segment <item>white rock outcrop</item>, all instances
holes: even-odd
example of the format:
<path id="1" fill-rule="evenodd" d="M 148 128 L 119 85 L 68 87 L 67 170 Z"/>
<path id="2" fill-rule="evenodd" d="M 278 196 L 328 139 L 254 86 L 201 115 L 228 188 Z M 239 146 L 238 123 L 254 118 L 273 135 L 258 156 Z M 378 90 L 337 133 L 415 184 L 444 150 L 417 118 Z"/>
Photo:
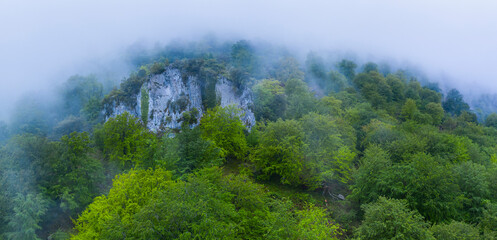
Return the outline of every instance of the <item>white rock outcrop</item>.
<path id="1" fill-rule="evenodd" d="M 246 88 L 239 94 L 239 91 L 231 82 L 224 78 L 220 78 L 216 84 L 216 95 L 220 98 L 221 102 L 221 107 L 225 107 L 230 105 L 234 105 L 241 109 L 243 114 L 241 118 L 242 122 L 250 129 L 256 122 L 254 114 L 251 109 L 253 104 L 252 95 L 251 91 Z"/>
<path id="2" fill-rule="evenodd" d="M 147 127 L 151 130 L 155 132 L 167 129 L 177 129 L 181 127 L 182 120 L 181 117 L 185 111 L 190 111 L 196 108 L 199 114 L 196 125 L 198 125 L 201 117 L 205 111 L 202 104 L 201 82 L 204 81 L 196 76 L 189 76 L 185 82 L 183 79 L 181 73 L 178 69 L 168 68 L 164 73 L 156 75 L 151 75 L 142 87 L 146 89 L 149 95 L 149 106 Z M 216 92 L 216 97 L 223 108 L 229 105 L 234 105 L 238 107 L 242 110 L 241 120 L 249 130 L 255 125 L 255 116 L 251 109 L 253 104 L 251 89 L 245 88 L 240 90 L 224 77 L 220 77 L 217 81 L 215 88 Z M 126 111 L 137 117 L 141 118 L 141 92 L 136 97 L 136 103 L 135 107 L 126 106 L 122 103 L 118 104 L 114 102 L 111 113 L 105 112 L 106 119 L 121 114 Z"/>

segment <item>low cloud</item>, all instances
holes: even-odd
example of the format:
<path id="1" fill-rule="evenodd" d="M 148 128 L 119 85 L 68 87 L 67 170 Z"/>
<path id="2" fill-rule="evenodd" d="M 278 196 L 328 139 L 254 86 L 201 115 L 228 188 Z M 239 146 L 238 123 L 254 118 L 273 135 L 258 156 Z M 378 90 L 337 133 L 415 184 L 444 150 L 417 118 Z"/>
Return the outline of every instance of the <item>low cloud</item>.
<path id="1" fill-rule="evenodd" d="M 497 93 L 497 73 L 492 69 L 497 60 L 497 16 L 494 12 L 497 7 L 497 1 L 397 1 L 391 0 L 369 1 L 364 0 L 336 1 L 264 1 L 260 0 L 242 1 L 215 0 L 211 1 L 192 0 L 180 1 L 98 1 L 94 0 L 78 1 L 43 1 L 0 1 L 0 119 L 6 117 L 14 101 L 26 92 L 45 91 L 74 74 L 83 74 L 105 70 L 125 73 L 126 67 L 121 55 L 127 47 L 138 42 L 147 46 L 170 41 L 178 38 L 192 40 L 208 34 L 214 34 L 220 38 L 244 38 L 284 45 L 304 55 L 310 50 L 337 50 L 354 52 L 363 58 L 380 59 L 392 59 L 398 62 L 407 61 L 423 69 L 433 81 L 443 81 L 442 86 L 459 87 L 466 94 Z"/>

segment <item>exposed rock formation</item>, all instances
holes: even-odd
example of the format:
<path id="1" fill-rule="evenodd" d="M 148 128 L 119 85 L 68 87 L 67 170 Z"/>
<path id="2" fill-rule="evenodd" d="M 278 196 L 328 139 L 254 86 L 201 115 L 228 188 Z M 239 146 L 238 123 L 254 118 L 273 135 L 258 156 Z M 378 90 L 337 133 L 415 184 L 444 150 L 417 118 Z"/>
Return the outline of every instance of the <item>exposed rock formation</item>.
<path id="1" fill-rule="evenodd" d="M 252 92 L 247 88 L 243 89 L 239 95 L 239 91 L 231 82 L 224 78 L 220 78 L 217 82 L 216 87 L 216 94 L 220 99 L 220 104 L 223 108 L 229 105 L 234 105 L 240 108 L 244 114 L 241 118 L 242 122 L 249 128 L 255 125 L 255 118 L 254 114 L 250 108 L 253 104 L 252 96 Z"/>
<path id="2" fill-rule="evenodd" d="M 173 129 L 177 129 L 181 127 L 183 113 L 187 111 L 192 111 L 194 108 L 198 110 L 199 114 L 196 125 L 198 125 L 201 117 L 206 110 L 202 104 L 202 95 L 201 88 L 203 79 L 200 79 L 196 76 L 188 76 L 185 81 L 178 69 L 168 68 L 164 73 L 156 75 L 151 75 L 141 88 L 145 88 L 147 93 L 149 94 L 147 126 L 149 129 L 155 132 L 169 128 Z M 251 89 L 245 88 L 240 90 L 224 77 L 219 77 L 216 83 L 215 89 L 216 93 L 216 99 L 219 105 L 223 107 L 230 105 L 235 105 L 241 109 L 243 116 L 240 118 L 248 129 L 255 125 L 255 116 L 251 109 L 253 103 Z M 105 112 L 106 119 L 122 113 L 126 111 L 137 117 L 141 118 L 141 101 L 142 97 L 140 92 L 136 97 L 136 104 L 133 108 L 122 103 L 113 102 L 112 112 Z"/>

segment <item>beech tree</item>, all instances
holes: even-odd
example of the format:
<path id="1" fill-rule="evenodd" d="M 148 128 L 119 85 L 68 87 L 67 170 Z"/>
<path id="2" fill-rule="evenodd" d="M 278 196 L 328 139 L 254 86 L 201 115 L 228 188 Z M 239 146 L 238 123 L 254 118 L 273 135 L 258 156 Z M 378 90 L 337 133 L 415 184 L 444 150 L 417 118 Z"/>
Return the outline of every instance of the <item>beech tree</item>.
<path id="1" fill-rule="evenodd" d="M 280 239 L 336 239 L 339 234 L 339 227 L 327 219 L 325 210 L 310 205 L 300 210 L 294 211 L 286 200 L 272 198 L 262 186 L 254 183 L 245 176 L 223 176 L 223 172 L 217 168 L 206 168 L 187 176 L 185 180 L 172 181 L 170 172 L 159 168 L 154 170 L 133 170 L 116 178 L 108 195 L 98 197 L 76 221 L 77 234 L 72 236 L 72 239 L 113 239 L 125 237 L 135 239 Z"/>
<path id="2" fill-rule="evenodd" d="M 216 107 L 211 110 L 207 110 L 201 120 L 200 127 L 202 131 L 202 137 L 207 140 L 212 141 L 215 147 L 218 147 L 221 151 L 222 156 L 228 158 L 242 159 L 245 157 L 247 149 L 247 144 L 244 132 L 245 128 L 240 118 L 242 113 L 239 109 L 232 105 L 223 108 L 221 107 Z"/>
<path id="3" fill-rule="evenodd" d="M 267 179 L 273 175 L 280 176 L 280 182 L 287 184 L 303 184 L 308 181 L 304 180 L 302 171 L 304 168 L 304 156 L 303 152 L 305 147 L 303 140 L 304 136 L 301 126 L 296 120 L 288 120 L 284 121 L 280 120 L 268 123 L 264 130 L 260 135 L 258 148 L 254 150 L 251 156 L 251 160 L 262 173 L 261 178 Z"/>
<path id="4" fill-rule="evenodd" d="M 479 232 L 478 228 L 475 227 L 467 223 L 461 222 L 453 221 L 449 223 L 444 223 L 435 225 L 429 229 L 433 232 L 433 236 L 438 240 L 447 240 L 458 239 L 473 240 L 477 240 L 482 239 Z"/>
<path id="5" fill-rule="evenodd" d="M 283 118 L 287 107 L 287 98 L 285 94 L 284 89 L 281 83 L 277 80 L 265 79 L 253 87 L 254 95 L 254 106 L 255 110 L 254 113 L 257 120 L 263 120 L 275 121 L 279 118 Z"/>
<path id="6" fill-rule="evenodd" d="M 469 105 L 465 102 L 464 102 L 462 94 L 457 90 L 455 89 L 451 89 L 447 94 L 444 101 L 443 102 L 443 107 L 445 111 L 453 115 L 458 115 L 462 113 L 464 111 L 469 111 Z"/>
<path id="7" fill-rule="evenodd" d="M 149 152 L 149 147 L 154 143 L 152 135 L 144 128 L 139 119 L 133 116 L 129 112 L 125 112 L 110 119 L 104 124 L 102 128 L 94 130 L 97 139 L 97 143 L 106 155 L 109 160 L 119 162 L 122 167 L 126 167 L 137 166 L 143 164 L 149 164 L 145 162 Z"/>
<path id="8" fill-rule="evenodd" d="M 416 211 L 411 211 L 408 207 L 406 202 L 402 200 L 384 198 L 380 196 L 376 202 L 364 205 L 361 207 L 365 213 L 363 222 L 357 229 L 355 233 L 356 238 L 365 240 L 369 239 L 373 240 L 382 239 L 417 239 L 421 240 L 434 239 L 428 228 L 429 224 L 423 221 L 423 217 Z"/>
<path id="9" fill-rule="evenodd" d="M 349 60 L 343 59 L 342 61 L 338 63 L 339 72 L 343 74 L 343 75 L 347 77 L 347 79 L 352 80 L 355 76 L 355 68 L 358 66 L 354 62 Z"/>
<path id="10" fill-rule="evenodd" d="M 32 194 L 31 193 L 24 195 L 19 193 L 14 199 L 13 204 L 14 204 L 13 208 L 14 212 L 12 216 L 9 216 L 8 229 L 5 235 L 9 240 L 20 239 L 40 239 L 36 234 L 37 229 L 38 230 L 42 228 L 39 225 L 43 215 L 46 213 L 48 205 L 48 201 L 44 198 L 42 194 Z"/>

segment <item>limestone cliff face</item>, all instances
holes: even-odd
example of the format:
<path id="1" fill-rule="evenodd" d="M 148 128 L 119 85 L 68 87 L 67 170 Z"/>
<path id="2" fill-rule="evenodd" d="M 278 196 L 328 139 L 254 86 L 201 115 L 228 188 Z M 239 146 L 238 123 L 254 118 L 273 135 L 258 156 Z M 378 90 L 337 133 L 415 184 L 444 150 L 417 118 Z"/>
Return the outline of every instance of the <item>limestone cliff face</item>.
<path id="1" fill-rule="evenodd" d="M 216 94 L 220 99 L 220 105 L 223 107 L 231 105 L 234 105 L 242 109 L 243 114 L 241 118 L 242 122 L 249 128 L 255 125 L 255 118 L 254 114 L 251 109 L 251 107 L 253 104 L 252 96 L 252 92 L 247 88 L 243 89 L 240 95 L 237 88 L 231 82 L 224 78 L 220 78 L 217 82 L 216 87 Z"/>
<path id="2" fill-rule="evenodd" d="M 145 89 L 149 96 L 148 103 L 148 115 L 147 127 L 151 130 L 155 132 L 167 129 L 177 129 L 181 127 L 183 113 L 187 111 L 192 111 L 194 108 L 198 110 L 199 114 L 196 125 L 198 125 L 205 110 L 202 104 L 202 95 L 201 88 L 203 79 L 200 79 L 196 76 L 189 76 L 185 79 L 178 69 L 171 68 L 167 68 L 164 73 L 156 75 L 151 75 L 141 88 Z M 216 95 L 216 100 L 220 106 L 224 107 L 230 105 L 234 105 L 238 107 L 242 110 L 242 121 L 248 129 L 255 125 L 255 116 L 251 109 L 253 104 L 252 94 L 249 88 L 239 89 L 224 77 L 218 77 L 215 87 Z M 137 117 L 142 118 L 141 114 L 142 98 L 141 92 L 133 99 L 136 99 L 136 104 L 133 108 L 122 103 L 113 102 L 112 112 L 105 112 L 106 119 L 120 114 L 126 111 Z"/>
<path id="3" fill-rule="evenodd" d="M 175 69 L 169 69 L 161 75 L 154 75 L 144 84 L 149 94 L 149 103 L 148 122 L 147 127 L 154 131 L 165 128 L 179 128 L 181 125 L 181 119 L 183 112 L 190 111 L 195 107 L 199 112 L 201 116 L 203 112 L 202 105 L 201 91 L 197 77 L 189 76 L 186 82 L 184 82 L 179 71 Z"/>

